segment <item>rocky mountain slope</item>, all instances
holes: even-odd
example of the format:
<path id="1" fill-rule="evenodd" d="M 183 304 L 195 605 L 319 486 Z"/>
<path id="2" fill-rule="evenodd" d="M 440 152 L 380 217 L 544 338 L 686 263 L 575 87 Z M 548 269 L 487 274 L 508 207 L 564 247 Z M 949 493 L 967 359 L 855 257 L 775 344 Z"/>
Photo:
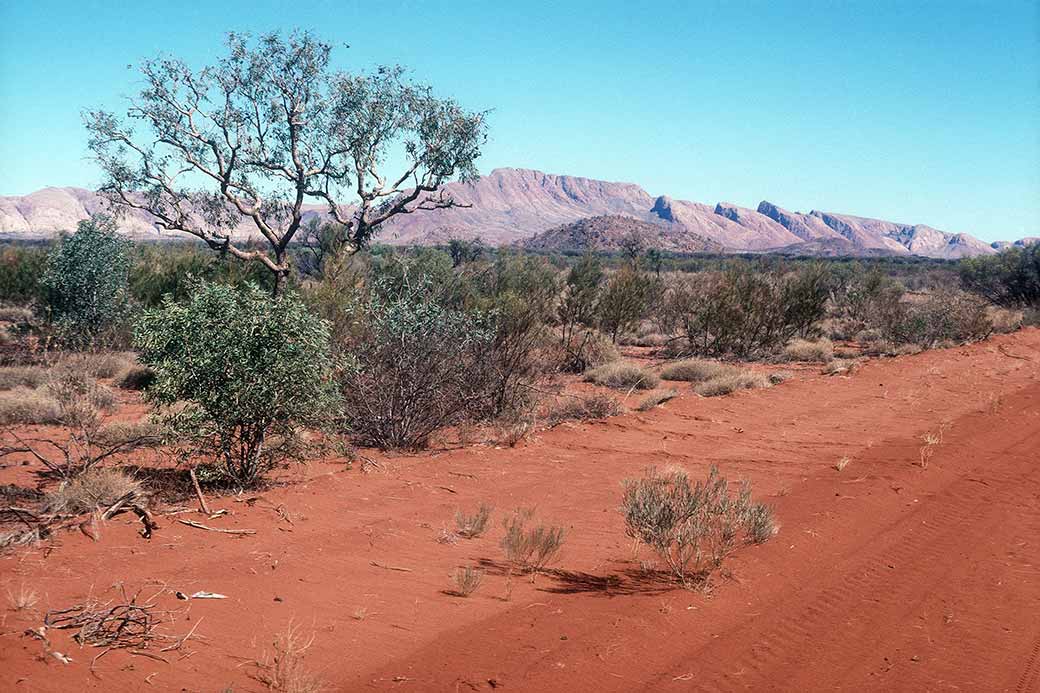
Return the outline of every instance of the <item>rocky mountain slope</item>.
<path id="1" fill-rule="evenodd" d="M 457 201 L 469 206 L 400 217 L 385 227 L 379 240 L 392 244 L 439 243 L 451 238 L 480 238 L 493 246 L 521 242 L 543 233 L 544 243 L 575 231 L 560 231 L 560 227 L 594 217 L 623 217 L 660 226 L 661 230 L 642 228 L 663 250 L 701 245 L 742 252 L 781 251 L 828 255 L 919 255 L 944 259 L 994 253 L 1002 244 L 987 244 L 966 234 L 947 233 L 921 224 L 905 224 L 828 212 L 795 213 L 764 200 L 755 210 L 720 201 L 714 206 L 662 196 L 654 197 L 637 185 L 550 174 L 524 169 L 496 169 L 473 184 L 452 183 L 446 187 Z M 80 188 L 47 188 L 22 197 L 0 197 L 0 235 L 11 238 L 40 238 L 74 228 L 77 222 L 103 206 L 95 194 Z M 152 235 L 153 229 L 144 213 L 131 213 L 122 224 L 127 233 L 136 236 Z M 323 215 L 321 206 L 308 207 L 308 214 Z M 249 236 L 251 228 L 243 223 L 238 233 Z M 551 229 L 556 235 L 544 236 Z"/>

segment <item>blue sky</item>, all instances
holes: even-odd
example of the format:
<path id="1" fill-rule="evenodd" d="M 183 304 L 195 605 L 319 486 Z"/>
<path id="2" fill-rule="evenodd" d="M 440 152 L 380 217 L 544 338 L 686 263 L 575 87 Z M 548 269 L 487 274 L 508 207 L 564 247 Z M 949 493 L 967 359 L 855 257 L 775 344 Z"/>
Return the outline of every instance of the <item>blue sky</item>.
<path id="1" fill-rule="evenodd" d="M 86 156 L 81 110 L 92 107 L 120 108 L 120 95 L 134 92 L 136 79 L 127 66 L 165 50 L 200 66 L 219 53 L 224 32 L 308 28 L 327 40 L 351 45 L 336 52 L 336 63 L 347 69 L 397 62 L 472 109 L 492 108 L 491 137 L 480 163 L 483 171 L 506 165 L 641 184 L 651 193 L 710 203 L 725 200 L 752 207 L 764 198 L 789 209 L 845 212 L 968 232 L 990 241 L 1040 233 L 1040 2 L 855 2 L 645 2 L 603 0 L 559 3 L 435 2 L 152 2 L 7 0 L 0 2 L 0 194 L 24 194 L 48 185 L 96 186 L 100 176 Z"/>

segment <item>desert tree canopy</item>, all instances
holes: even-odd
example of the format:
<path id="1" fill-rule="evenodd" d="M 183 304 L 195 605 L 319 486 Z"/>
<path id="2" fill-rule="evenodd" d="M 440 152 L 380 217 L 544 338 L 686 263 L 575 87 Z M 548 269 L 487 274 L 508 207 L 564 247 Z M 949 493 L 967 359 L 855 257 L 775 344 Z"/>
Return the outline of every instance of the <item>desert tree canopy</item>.
<path id="1" fill-rule="evenodd" d="M 161 57 L 144 62 L 139 69 L 145 85 L 130 101 L 124 117 L 102 109 L 85 113 L 90 149 L 106 176 L 101 190 L 116 206 L 146 211 L 159 229 L 183 232 L 200 238 L 212 248 L 265 265 L 281 282 L 289 271 L 288 246 L 303 224 L 307 205 L 320 205 L 342 229 L 348 249 L 364 248 L 382 224 L 397 215 L 459 205 L 441 186 L 451 179 L 471 180 L 477 176 L 475 163 L 486 137 L 485 112 L 469 112 L 451 99 L 436 97 L 430 87 L 409 81 L 401 67 L 380 67 L 364 74 L 334 70 L 330 62 L 332 47 L 306 31 L 284 35 L 273 33 L 255 39 L 247 35 L 228 34 L 225 53 L 217 63 L 195 70 L 177 58 Z M 266 242 L 261 249 L 240 242 L 242 224 Z"/>

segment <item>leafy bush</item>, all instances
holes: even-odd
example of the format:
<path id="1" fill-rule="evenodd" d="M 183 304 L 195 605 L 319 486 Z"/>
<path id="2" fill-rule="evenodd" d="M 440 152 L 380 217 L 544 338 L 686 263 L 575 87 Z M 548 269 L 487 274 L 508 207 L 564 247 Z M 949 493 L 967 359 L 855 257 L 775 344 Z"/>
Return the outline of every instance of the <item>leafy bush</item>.
<path id="1" fill-rule="evenodd" d="M 36 303 L 40 298 L 42 293 L 40 278 L 44 271 L 47 261 L 48 248 L 5 245 L 0 251 L 0 301 L 23 305 Z M 4 321 L 11 321 L 12 313 L 4 317 Z"/>
<path id="2" fill-rule="evenodd" d="M 959 267 L 962 286 L 966 289 L 979 294 L 996 304 L 1007 307 L 1040 307 L 1040 243 L 1035 242 L 1023 247 L 1010 247 L 995 255 L 962 260 Z"/>
<path id="3" fill-rule="evenodd" d="M 611 337 L 612 342 L 617 342 L 619 335 L 630 330 L 644 318 L 652 301 L 659 291 L 659 283 L 655 277 L 637 270 L 634 266 L 627 265 L 620 270 L 612 274 L 605 283 L 598 301 L 599 321 L 600 329 Z"/>
<path id="4" fill-rule="evenodd" d="M 655 388 L 659 382 L 658 376 L 652 372 L 630 363 L 620 362 L 613 362 L 585 372 L 585 381 L 609 387 L 614 389 L 629 390 L 637 389 L 646 390 Z"/>
<path id="5" fill-rule="evenodd" d="M 493 365 L 483 357 L 495 338 L 492 316 L 466 313 L 446 308 L 433 299 L 427 278 L 422 278 L 400 287 L 390 287 L 384 282 L 377 286 L 365 312 L 367 317 L 359 338 L 352 344 L 345 345 L 355 363 L 342 371 L 340 379 L 346 429 L 361 444 L 384 448 L 419 449 L 425 447 L 433 431 L 485 414 L 496 383 Z"/>
<path id="6" fill-rule="evenodd" d="M 931 293 L 923 301 L 904 303 L 899 310 L 882 328 L 883 336 L 898 344 L 916 344 L 927 349 L 946 341 L 959 343 L 984 339 L 992 334 L 993 325 L 988 313 L 986 302 L 980 298 L 966 292 L 945 290 Z"/>
<path id="7" fill-rule="evenodd" d="M 567 396 L 556 402 L 546 413 L 546 421 L 551 427 L 568 420 L 590 420 L 601 419 L 621 414 L 623 410 L 619 402 L 609 395 L 598 393 L 586 396 Z"/>
<path id="8" fill-rule="evenodd" d="M 539 571 L 558 558 L 564 539 L 564 531 L 562 527 L 539 524 L 533 526 L 529 525 L 533 515 L 533 510 L 517 510 L 513 515 L 506 519 L 504 524 L 506 532 L 501 544 L 506 554 L 507 560 L 516 568 L 524 572 Z"/>
<path id="9" fill-rule="evenodd" d="M 692 485 L 685 472 L 677 471 L 660 476 L 652 467 L 642 479 L 625 480 L 621 511 L 625 521 L 627 535 L 652 548 L 667 564 L 672 573 L 684 586 L 689 587 L 716 570 L 742 537 L 748 542 L 763 542 L 776 533 L 772 515 L 766 506 L 751 502 L 751 485 L 744 481 L 736 494 L 731 493 L 728 480 L 712 465 L 706 480 Z"/>
<path id="10" fill-rule="evenodd" d="M 80 348 L 97 346 L 113 338 L 115 332 L 125 321 L 129 308 L 129 292 L 130 242 L 117 234 L 115 221 L 103 215 L 96 215 L 79 223 L 76 233 L 62 239 L 48 257 L 46 267 L 40 280 L 47 310 L 61 340 L 69 345 Z"/>
<path id="11" fill-rule="evenodd" d="M 736 264 L 722 272 L 705 273 L 673 279 L 665 291 L 659 318 L 663 331 L 682 341 L 687 353 L 709 356 L 731 355 L 742 358 L 773 352 L 795 336 L 808 336 L 823 317 L 830 290 L 826 271 L 820 265 L 811 265 L 794 272 Z"/>
<path id="12" fill-rule="evenodd" d="M 266 469 L 289 453 L 299 427 L 323 423 L 335 403 L 327 323 L 314 316 L 295 293 L 288 292 L 275 299 L 252 284 L 237 288 L 210 284 L 200 286 L 183 305 L 168 298 L 160 308 L 146 311 L 136 325 L 135 340 L 143 364 L 154 371 L 156 377 L 147 395 L 159 407 L 185 402 L 183 409 L 167 412 L 164 418 L 175 434 L 192 441 L 199 451 L 215 456 L 230 479 L 244 486 L 255 484 Z"/>
<path id="13" fill-rule="evenodd" d="M 661 379 L 668 381 L 683 381 L 697 383 L 727 375 L 731 375 L 739 372 L 739 368 L 713 361 L 694 359 L 687 359 L 670 364 L 661 370 Z"/>
<path id="14" fill-rule="evenodd" d="M 695 386 L 694 390 L 698 394 L 705 397 L 710 397 L 727 395 L 739 390 L 769 387 L 771 383 L 768 377 L 760 373 L 749 371 L 739 371 L 733 374 L 723 375 L 703 382 Z"/>

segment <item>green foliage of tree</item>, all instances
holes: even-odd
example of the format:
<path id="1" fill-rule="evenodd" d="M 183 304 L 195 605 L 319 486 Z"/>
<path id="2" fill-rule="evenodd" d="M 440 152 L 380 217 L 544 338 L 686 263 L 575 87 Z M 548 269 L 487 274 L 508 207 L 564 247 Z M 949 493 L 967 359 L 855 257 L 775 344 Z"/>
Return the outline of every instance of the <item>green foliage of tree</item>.
<path id="1" fill-rule="evenodd" d="M 127 319 L 129 308 L 129 279 L 131 242 L 117 234 L 116 223 L 111 217 L 96 215 L 81 222 L 74 234 L 62 238 L 48 256 L 46 266 L 40 280 L 48 316 L 56 328 L 59 338 L 65 343 L 78 348 L 98 346 Z"/>
<path id="2" fill-rule="evenodd" d="M 653 299 L 659 295 L 659 281 L 654 277 L 638 270 L 633 263 L 612 274 L 606 282 L 599 300 L 599 324 L 603 332 L 610 336 L 612 342 L 616 343 L 619 335 L 634 328 L 647 314 Z"/>
<path id="3" fill-rule="evenodd" d="M 104 110 L 89 111 L 85 117 L 91 151 L 107 178 L 100 191 L 117 205 L 144 211 L 159 228 L 196 236 L 213 249 L 267 268 L 279 289 L 291 273 L 290 246 L 305 224 L 305 204 L 322 204 L 351 252 L 365 247 L 384 223 L 398 215 L 458 206 L 441 186 L 454 178 L 469 180 L 478 176 L 475 163 L 486 138 L 485 113 L 467 111 L 451 99 L 436 97 L 429 86 L 408 82 L 401 67 L 381 67 L 367 74 L 340 72 L 331 66 L 332 45 L 298 30 L 287 35 L 272 33 L 257 37 L 229 33 L 224 55 L 214 64 L 196 70 L 177 58 L 163 57 L 145 61 L 140 68 L 143 88 L 130 102 L 126 118 Z M 260 247 L 245 246 L 233 232 L 244 226 L 263 241 Z"/>
<path id="4" fill-rule="evenodd" d="M 299 427 L 322 424 L 334 408 L 336 397 L 333 385 L 328 326 L 292 291 L 273 299 L 254 284 L 238 287 L 209 284 L 199 286 L 183 304 L 167 298 L 160 308 L 145 311 L 136 324 L 135 341 L 142 362 L 155 372 L 155 380 L 147 392 L 149 399 L 159 407 L 185 403 L 164 413 L 165 421 L 177 435 L 192 441 L 199 451 L 216 457 L 227 476 L 242 486 L 254 485 L 271 465 L 288 455 Z"/>
<path id="5" fill-rule="evenodd" d="M 33 303 L 41 298 L 42 290 L 40 284 L 40 278 L 46 267 L 49 248 L 42 246 L 5 245 L 0 251 L 0 302 L 11 304 L 24 305 Z"/>
<path id="6" fill-rule="evenodd" d="M 1009 247 L 995 255 L 966 259 L 961 262 L 959 268 L 960 279 L 964 289 L 980 294 L 995 304 L 1007 307 L 1040 307 L 1040 241 L 1021 247 Z"/>

